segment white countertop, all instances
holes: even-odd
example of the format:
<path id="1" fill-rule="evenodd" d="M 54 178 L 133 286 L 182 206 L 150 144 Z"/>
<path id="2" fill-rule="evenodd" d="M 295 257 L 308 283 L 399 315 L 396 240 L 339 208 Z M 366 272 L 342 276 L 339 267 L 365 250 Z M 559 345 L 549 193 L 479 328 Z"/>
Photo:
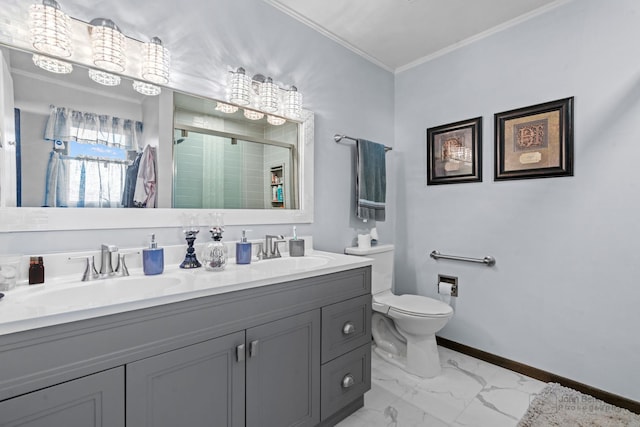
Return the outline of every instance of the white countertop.
<path id="1" fill-rule="evenodd" d="M 23 285 L 6 292 L 4 298 L 0 300 L 0 336 L 21 331 L 135 310 L 207 296 L 254 288 L 262 286 L 338 272 L 360 267 L 371 265 L 371 259 L 319 251 L 308 250 L 304 257 L 290 257 L 285 255 L 281 258 L 260 261 L 245 265 L 236 265 L 234 259 L 229 259 L 225 271 L 213 272 L 201 268 L 188 270 L 180 269 L 177 264 L 166 265 L 162 275 L 145 276 L 140 268 L 129 268 L 130 276 L 80 282 L 78 275 L 58 278 L 42 285 Z"/>

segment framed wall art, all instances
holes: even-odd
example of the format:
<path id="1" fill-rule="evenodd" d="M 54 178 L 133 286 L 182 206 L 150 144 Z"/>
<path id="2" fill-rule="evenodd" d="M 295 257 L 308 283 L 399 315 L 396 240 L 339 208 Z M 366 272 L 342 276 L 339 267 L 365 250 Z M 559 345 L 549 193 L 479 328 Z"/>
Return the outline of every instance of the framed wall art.
<path id="1" fill-rule="evenodd" d="M 570 97 L 537 105 L 495 114 L 495 171 L 494 180 L 504 180 L 569 176 L 573 176 L 573 110 L 574 98 Z"/>
<path id="2" fill-rule="evenodd" d="M 427 185 L 450 184 L 457 183 L 482 182 L 482 117 L 470 119 L 427 129 Z"/>

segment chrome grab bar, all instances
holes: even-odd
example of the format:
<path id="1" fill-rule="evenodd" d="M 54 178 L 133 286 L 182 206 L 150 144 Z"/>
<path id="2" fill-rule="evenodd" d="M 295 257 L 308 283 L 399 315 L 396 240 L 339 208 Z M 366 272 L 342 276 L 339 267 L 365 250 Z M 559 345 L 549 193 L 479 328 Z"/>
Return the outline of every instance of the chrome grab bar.
<path id="1" fill-rule="evenodd" d="M 494 257 L 490 256 L 486 256 L 482 259 L 456 256 L 442 254 L 436 250 L 434 250 L 430 253 L 430 257 L 436 260 L 441 258 L 443 259 L 447 259 L 459 261 L 462 261 L 487 264 L 485 265 L 489 266 L 493 266 L 496 262 Z"/>

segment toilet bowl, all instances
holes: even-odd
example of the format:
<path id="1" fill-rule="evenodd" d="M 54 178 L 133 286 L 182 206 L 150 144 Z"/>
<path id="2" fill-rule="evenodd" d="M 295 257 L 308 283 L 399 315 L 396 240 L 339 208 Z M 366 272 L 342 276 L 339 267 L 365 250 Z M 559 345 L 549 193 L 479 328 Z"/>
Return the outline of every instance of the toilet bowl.
<path id="1" fill-rule="evenodd" d="M 396 295 L 391 291 L 393 272 L 393 245 L 380 245 L 369 248 L 346 248 L 345 253 L 352 255 L 364 256 L 373 259 L 372 270 L 372 289 L 373 299 L 372 334 L 376 345 L 375 352 L 385 360 L 412 374 L 427 378 L 437 376 L 441 370 L 435 335 L 446 324 L 453 314 L 453 308 L 445 303 L 429 297 L 408 294 Z"/>

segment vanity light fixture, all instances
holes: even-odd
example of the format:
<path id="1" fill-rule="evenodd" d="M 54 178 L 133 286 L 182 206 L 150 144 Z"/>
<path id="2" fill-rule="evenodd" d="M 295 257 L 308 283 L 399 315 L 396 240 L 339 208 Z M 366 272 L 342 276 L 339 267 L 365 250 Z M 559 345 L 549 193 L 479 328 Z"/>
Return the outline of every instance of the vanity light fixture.
<path id="1" fill-rule="evenodd" d="M 238 107 L 230 104 L 219 102 L 217 102 L 217 106 L 216 106 L 215 110 L 225 113 L 230 114 L 234 113 L 238 111 Z"/>
<path id="2" fill-rule="evenodd" d="M 293 118 L 300 118 L 302 114 L 302 95 L 294 85 L 287 89 L 283 88 L 274 83 L 272 78 L 259 74 L 255 74 L 253 78 L 249 78 L 244 68 L 240 67 L 235 71 L 230 71 L 227 85 L 229 102 L 243 106 L 252 105 L 252 108 L 267 113 L 274 113 Z M 255 117 L 255 113 L 244 113 L 250 115 Z M 280 120 L 271 119 L 276 123 Z"/>
<path id="3" fill-rule="evenodd" d="M 150 42 L 144 44 L 142 59 L 142 78 L 153 83 L 160 84 L 167 84 L 169 81 L 169 72 L 170 54 L 168 50 L 162 45 L 162 41 L 157 37 L 153 37 Z"/>
<path id="4" fill-rule="evenodd" d="M 29 24 L 32 44 L 35 49 L 41 52 L 52 55 L 65 58 L 72 56 L 72 49 L 69 32 L 70 26 L 70 17 L 62 11 L 59 4 L 54 0 L 42 0 L 42 3 L 32 4 L 29 9 Z"/>
<path id="5" fill-rule="evenodd" d="M 282 118 L 277 116 L 267 115 L 267 122 L 272 125 L 274 126 L 278 126 L 284 124 L 286 121 L 286 119 Z"/>
<path id="6" fill-rule="evenodd" d="M 93 69 L 89 69 L 88 73 L 90 78 L 97 83 L 107 86 L 116 86 L 120 84 L 121 80 L 120 76 L 109 73 L 102 71 Z"/>
<path id="7" fill-rule="evenodd" d="M 296 86 L 291 86 L 290 89 L 286 91 L 285 95 L 284 110 L 286 116 L 294 118 L 300 118 L 302 111 L 302 94 L 298 91 Z"/>
<path id="8" fill-rule="evenodd" d="M 252 110 L 244 109 L 244 115 L 247 119 L 254 120 L 259 120 L 263 118 L 264 117 L 264 113 Z"/>
<path id="9" fill-rule="evenodd" d="M 56 59 L 38 54 L 34 54 L 32 58 L 35 65 L 47 71 L 58 74 L 68 74 L 72 72 L 73 68 L 72 64 L 67 62 Z"/>
<path id="10" fill-rule="evenodd" d="M 133 85 L 134 90 L 144 95 L 151 96 L 155 96 L 161 94 L 161 87 L 147 83 L 134 80 Z"/>
<path id="11" fill-rule="evenodd" d="M 124 72 L 126 61 L 125 54 L 125 46 L 126 40 L 124 35 L 112 20 L 103 18 L 96 18 L 89 23 L 92 49 L 92 59 L 94 64 L 98 67 L 107 71 L 114 72 Z"/>
<path id="12" fill-rule="evenodd" d="M 258 89 L 259 99 L 260 97 L 259 106 L 260 110 L 270 113 L 276 112 L 279 107 L 279 102 L 278 97 L 279 93 L 279 89 L 277 85 L 273 83 L 272 78 L 268 77 L 261 83 L 259 83 Z"/>
<path id="13" fill-rule="evenodd" d="M 251 101 L 250 95 L 251 83 L 251 79 L 246 74 L 244 68 L 240 67 L 235 72 L 231 72 L 230 85 L 230 92 L 229 101 L 235 104 L 242 105 L 249 105 Z"/>

